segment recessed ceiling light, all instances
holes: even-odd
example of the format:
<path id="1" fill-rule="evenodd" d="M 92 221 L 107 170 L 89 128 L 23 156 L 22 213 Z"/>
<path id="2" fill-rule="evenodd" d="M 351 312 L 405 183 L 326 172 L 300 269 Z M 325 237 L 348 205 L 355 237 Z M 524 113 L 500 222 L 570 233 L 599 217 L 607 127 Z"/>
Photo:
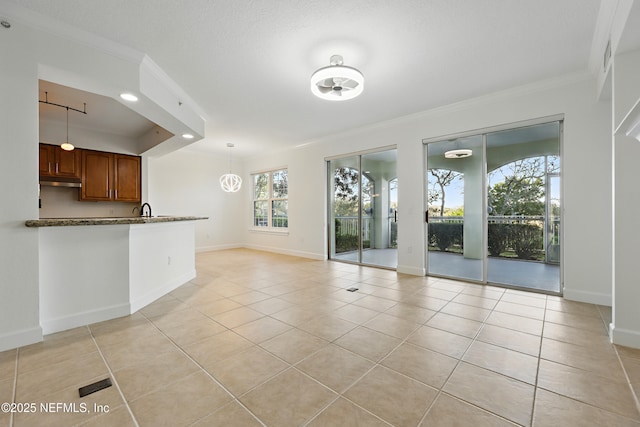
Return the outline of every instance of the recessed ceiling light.
<path id="1" fill-rule="evenodd" d="M 181 136 L 185 139 L 193 139 L 194 137 L 194 135 L 187 133 L 185 133 Z"/>
<path id="2" fill-rule="evenodd" d="M 463 158 L 468 157 L 472 155 L 472 150 L 468 149 L 459 149 L 455 150 L 452 150 L 445 152 L 445 158 L 454 159 Z"/>
<path id="3" fill-rule="evenodd" d="M 310 85 L 312 93 L 318 97 L 326 100 L 341 101 L 352 99 L 356 97 L 362 93 L 364 85 L 364 78 L 361 72 L 355 68 L 343 65 L 343 58 L 339 55 L 333 55 L 330 59 L 330 65 L 314 72 L 311 78 Z"/>
<path id="4" fill-rule="evenodd" d="M 121 93 L 120 96 L 123 99 L 127 101 L 133 102 L 138 101 L 138 97 L 130 93 Z"/>

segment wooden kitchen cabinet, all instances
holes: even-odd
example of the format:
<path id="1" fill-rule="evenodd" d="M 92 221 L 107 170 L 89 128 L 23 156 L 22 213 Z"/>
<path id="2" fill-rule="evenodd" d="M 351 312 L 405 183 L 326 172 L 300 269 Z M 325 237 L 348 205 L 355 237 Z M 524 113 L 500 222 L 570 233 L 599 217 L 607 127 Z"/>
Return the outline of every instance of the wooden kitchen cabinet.
<path id="1" fill-rule="evenodd" d="M 141 202 L 141 164 L 140 157 L 90 150 L 82 150 L 82 185 L 80 193 L 80 200 L 93 201 L 110 201 Z"/>
<path id="2" fill-rule="evenodd" d="M 44 144 L 39 144 L 39 173 L 41 178 L 50 180 L 54 178 L 66 178 L 76 180 L 81 178 L 81 150 L 77 149 L 70 151 L 66 151 L 56 145 Z"/>
<path id="3" fill-rule="evenodd" d="M 141 157 L 128 155 L 114 154 L 114 200 L 118 201 L 137 202 L 141 202 Z"/>

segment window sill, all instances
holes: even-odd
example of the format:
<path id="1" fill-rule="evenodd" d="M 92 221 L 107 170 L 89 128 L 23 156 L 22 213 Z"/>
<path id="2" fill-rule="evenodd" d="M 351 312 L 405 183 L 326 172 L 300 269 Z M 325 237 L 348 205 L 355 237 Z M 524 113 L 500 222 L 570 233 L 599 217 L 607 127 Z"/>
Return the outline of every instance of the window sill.
<path id="1" fill-rule="evenodd" d="M 251 228 L 250 227 L 249 232 L 253 233 L 264 234 L 277 235 L 286 236 L 290 235 L 288 229 L 282 230 L 269 229 L 257 228 Z"/>

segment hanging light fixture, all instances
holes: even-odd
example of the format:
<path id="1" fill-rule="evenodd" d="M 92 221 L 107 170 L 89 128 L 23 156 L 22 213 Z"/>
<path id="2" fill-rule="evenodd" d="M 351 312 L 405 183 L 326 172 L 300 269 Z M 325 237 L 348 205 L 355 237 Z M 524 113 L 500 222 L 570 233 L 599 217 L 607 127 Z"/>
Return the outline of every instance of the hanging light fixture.
<path id="1" fill-rule="evenodd" d="M 313 94 L 322 99 L 336 101 L 342 101 L 352 99 L 356 97 L 362 93 L 364 86 L 364 78 L 361 72 L 355 68 L 343 65 L 343 58 L 339 55 L 333 55 L 330 59 L 330 65 L 319 69 L 311 76 L 310 86 Z"/>
<path id="2" fill-rule="evenodd" d="M 66 139 L 60 146 L 63 150 L 68 151 L 72 151 L 75 147 L 69 141 L 69 109 L 87 115 L 86 108 L 86 103 L 84 103 L 84 108 L 81 110 L 65 105 L 54 103 L 48 101 L 48 92 L 45 91 L 45 100 L 39 100 L 39 103 L 50 105 L 57 107 L 64 108 L 66 109 Z"/>
<path id="3" fill-rule="evenodd" d="M 450 159 L 456 159 L 468 157 L 472 155 L 472 150 L 468 149 L 457 149 L 453 150 L 450 150 L 445 152 L 444 157 Z"/>
<path id="4" fill-rule="evenodd" d="M 66 138 L 65 142 L 62 143 L 60 147 L 64 150 L 67 151 L 71 151 L 75 149 L 74 145 L 69 142 L 69 130 L 68 132 L 69 126 L 69 109 L 67 106 L 66 111 Z"/>
<path id="5" fill-rule="evenodd" d="M 241 176 L 231 173 L 231 164 L 232 158 L 230 150 L 229 159 L 229 173 L 223 174 L 219 180 L 222 190 L 226 192 L 231 192 L 231 193 L 239 191 L 241 187 L 242 181 Z M 227 147 L 230 149 L 234 147 L 234 144 L 230 143 L 226 143 Z"/>

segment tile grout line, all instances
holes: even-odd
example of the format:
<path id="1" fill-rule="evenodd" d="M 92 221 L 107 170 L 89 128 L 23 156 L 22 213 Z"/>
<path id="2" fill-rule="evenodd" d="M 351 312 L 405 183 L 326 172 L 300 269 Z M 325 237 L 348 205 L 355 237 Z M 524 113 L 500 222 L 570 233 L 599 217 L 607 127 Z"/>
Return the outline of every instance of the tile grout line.
<path id="1" fill-rule="evenodd" d="M 140 426 L 134 414 L 130 407 L 128 402 L 123 393 L 115 377 L 114 373 L 111 368 L 103 354 L 101 349 L 91 329 L 90 325 L 85 326 L 89 331 L 90 335 L 99 354 L 108 371 L 110 376 L 120 395 L 136 427 Z"/>
<path id="2" fill-rule="evenodd" d="M 171 342 L 179 352 L 180 352 L 203 371 L 212 381 L 220 387 L 232 398 L 232 402 L 235 401 L 242 407 L 263 426 L 267 426 L 247 407 L 226 387 L 221 383 L 198 362 L 184 350 L 170 337 L 163 332 L 154 322 L 149 319 L 146 315 L 142 314 L 156 330 Z M 194 421 L 194 423 L 199 421 L 207 417 L 228 405 L 228 403 L 207 414 L 199 420 Z M 227 330 L 234 333 L 239 336 L 240 335 L 227 328 Z"/>
<path id="3" fill-rule="evenodd" d="M 429 407 L 422 417 L 419 423 L 423 423 L 439 397 L 444 393 L 450 395 L 443 390 L 460 364 L 463 362 L 463 358 L 471 347 L 477 340 L 478 337 L 486 325 L 486 320 L 494 311 L 497 305 L 502 299 L 505 293 L 504 291 L 496 303 L 482 322 L 481 326 L 476 333 L 469 344 L 459 358 L 454 358 L 457 360 L 456 364 L 449 374 Z M 479 406 L 471 402 L 469 402 L 457 396 L 451 395 L 451 396 L 476 408 L 478 408 L 494 416 L 513 422 L 502 416 Z M 443 308 L 453 301 L 453 297 L 450 301 L 441 308 Z M 463 294 L 464 288 L 456 296 Z M 489 370 L 491 372 L 495 372 L 490 370 Z M 497 374 L 504 375 L 499 373 Z"/>
<path id="4" fill-rule="evenodd" d="M 540 366 L 542 358 L 542 350 L 544 333 L 544 329 L 547 321 L 546 320 L 548 302 L 548 298 L 545 296 L 545 301 L 544 316 L 542 325 L 542 329 L 540 335 L 540 341 L 538 354 L 537 361 L 536 372 L 533 397 L 531 409 L 530 426 L 534 425 L 535 410 L 538 388 Z"/>
<path id="5" fill-rule="evenodd" d="M 16 353 L 14 367 L 14 377 L 12 395 L 12 399 L 11 403 L 16 403 L 17 387 L 18 375 L 19 361 L 20 347 L 16 348 Z M 14 423 L 14 411 L 11 411 L 9 419 L 9 427 L 13 427 Z"/>

